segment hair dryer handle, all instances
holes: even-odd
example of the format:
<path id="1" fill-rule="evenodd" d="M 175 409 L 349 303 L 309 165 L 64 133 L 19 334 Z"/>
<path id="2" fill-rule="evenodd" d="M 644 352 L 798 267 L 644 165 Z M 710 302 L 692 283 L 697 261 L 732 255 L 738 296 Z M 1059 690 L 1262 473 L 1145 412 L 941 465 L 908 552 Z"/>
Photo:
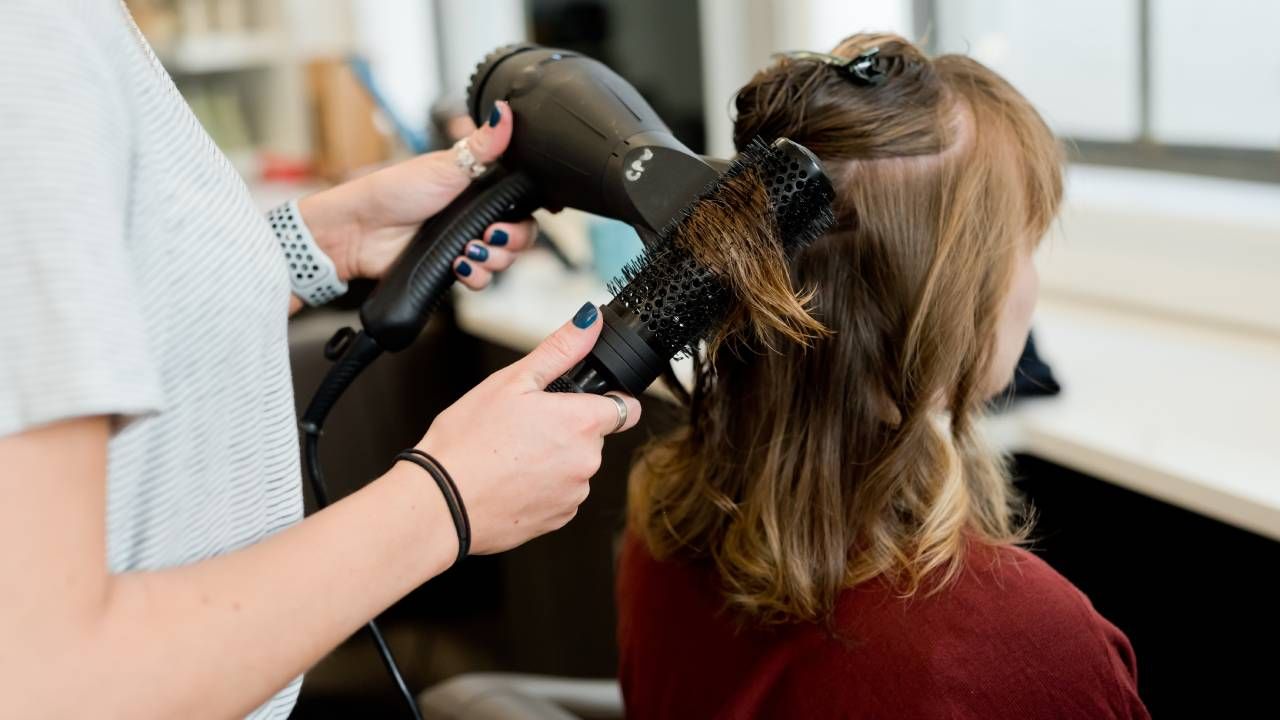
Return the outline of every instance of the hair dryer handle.
<path id="1" fill-rule="evenodd" d="M 520 220 L 540 206 L 531 180 L 522 172 L 513 172 L 497 166 L 477 179 L 446 208 L 423 224 L 372 295 L 361 307 L 360 316 L 365 333 L 374 339 L 382 350 L 396 352 L 409 346 L 417 337 L 455 279 L 452 267 L 455 258 L 462 253 L 467 242 L 481 237 L 484 230 L 494 222 Z"/>

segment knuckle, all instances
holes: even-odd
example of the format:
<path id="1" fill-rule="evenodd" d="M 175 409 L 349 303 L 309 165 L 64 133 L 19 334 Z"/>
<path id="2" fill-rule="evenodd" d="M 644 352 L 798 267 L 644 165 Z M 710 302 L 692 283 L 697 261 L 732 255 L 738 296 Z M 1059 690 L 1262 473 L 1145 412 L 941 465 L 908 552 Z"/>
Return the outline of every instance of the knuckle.
<path id="1" fill-rule="evenodd" d="M 558 358 L 566 361 L 574 358 L 574 349 L 568 339 L 562 334 L 555 334 L 546 339 L 547 350 Z"/>
<path id="2" fill-rule="evenodd" d="M 599 455 L 595 454 L 580 456 L 571 467 L 573 468 L 572 477 L 576 482 L 582 483 L 590 479 L 599 471 L 601 464 L 601 459 Z"/>
<path id="3" fill-rule="evenodd" d="M 585 476 L 589 478 L 594 476 L 600 469 L 602 465 L 602 456 L 598 453 L 592 453 L 586 460 L 584 464 Z"/>

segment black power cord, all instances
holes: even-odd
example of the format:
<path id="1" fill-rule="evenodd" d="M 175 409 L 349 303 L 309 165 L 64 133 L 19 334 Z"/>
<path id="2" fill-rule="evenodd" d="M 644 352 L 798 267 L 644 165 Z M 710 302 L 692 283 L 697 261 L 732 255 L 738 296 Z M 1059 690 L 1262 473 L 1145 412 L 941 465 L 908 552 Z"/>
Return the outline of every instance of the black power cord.
<path id="1" fill-rule="evenodd" d="M 499 165 L 475 180 L 450 205 L 421 226 L 406 251 L 379 284 L 378 290 L 361 305 L 360 317 L 364 330 L 358 333 L 349 328 L 340 329 L 325 346 L 325 356 L 335 362 L 317 390 L 299 424 L 305 436 L 305 468 L 320 508 L 329 504 L 318 455 L 319 436 L 328 413 L 357 376 L 385 351 L 394 352 L 404 349 L 416 339 L 455 278 L 451 264 L 472 238 L 481 237 L 486 227 L 499 220 L 519 220 L 540 206 L 531 179 L 522 172 L 511 172 Z M 375 621 L 366 626 L 388 671 L 417 720 L 422 720 L 418 707 Z"/>
<path id="2" fill-rule="evenodd" d="M 381 354 L 381 350 L 373 340 L 363 333 L 355 333 L 349 328 L 343 328 L 326 344 L 325 353 L 335 363 L 320 386 L 303 416 L 300 426 L 304 436 L 304 466 L 319 510 L 330 505 L 329 493 L 324 480 L 319 454 L 319 442 L 324 422 L 337 400 L 359 373 Z M 415 720 L 423 720 L 415 698 L 408 686 L 391 650 L 374 619 L 366 624 L 366 630 L 373 641 L 384 665 Z"/>

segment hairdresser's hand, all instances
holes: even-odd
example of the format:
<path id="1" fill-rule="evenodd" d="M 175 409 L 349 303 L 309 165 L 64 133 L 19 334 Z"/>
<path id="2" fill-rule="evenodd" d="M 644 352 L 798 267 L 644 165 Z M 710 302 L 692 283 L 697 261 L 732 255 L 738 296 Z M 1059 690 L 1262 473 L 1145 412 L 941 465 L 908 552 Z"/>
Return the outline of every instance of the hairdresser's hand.
<path id="1" fill-rule="evenodd" d="M 335 262 L 340 278 L 379 278 L 385 273 L 421 223 L 444 208 L 468 186 L 471 177 L 455 163 L 456 153 L 451 148 L 419 156 L 300 200 L 300 210 L 318 243 Z M 465 254 L 454 261 L 455 275 L 466 286 L 477 290 L 487 285 L 493 273 L 507 268 L 513 262 L 515 253 L 531 245 L 537 229 L 532 220 L 516 223 L 497 223 L 487 228 L 481 237 L 468 244 Z M 505 102 L 499 102 L 486 122 L 468 138 L 468 145 L 478 163 L 488 164 L 497 160 L 510 142 L 514 118 Z"/>
<path id="2" fill-rule="evenodd" d="M 497 553 L 567 524 L 589 493 L 589 480 L 600 466 L 603 438 L 617 425 L 618 409 L 613 399 L 592 395 L 546 393 L 542 388 L 580 361 L 591 348 L 602 327 L 595 306 L 588 305 L 522 360 L 492 375 L 436 418 L 419 447 L 439 459 L 456 481 L 471 521 L 473 554 Z M 623 430 L 636 424 L 642 408 L 634 398 L 625 396 L 629 416 Z"/>

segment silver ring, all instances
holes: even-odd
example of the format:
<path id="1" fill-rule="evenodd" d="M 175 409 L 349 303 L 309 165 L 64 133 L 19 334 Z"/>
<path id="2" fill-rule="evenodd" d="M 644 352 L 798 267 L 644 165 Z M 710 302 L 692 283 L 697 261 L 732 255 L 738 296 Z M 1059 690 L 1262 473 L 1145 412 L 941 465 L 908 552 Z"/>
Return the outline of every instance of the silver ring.
<path id="1" fill-rule="evenodd" d="M 627 424 L 629 411 L 626 402 L 621 397 L 611 394 L 603 395 L 613 400 L 616 406 L 618 416 L 618 420 L 615 426 L 606 434 L 612 434 L 617 432 Z"/>
<path id="2" fill-rule="evenodd" d="M 469 145 L 468 138 L 461 138 L 452 146 L 455 153 L 455 165 L 473 179 L 479 177 L 487 170 L 487 166 L 477 161 Z"/>

